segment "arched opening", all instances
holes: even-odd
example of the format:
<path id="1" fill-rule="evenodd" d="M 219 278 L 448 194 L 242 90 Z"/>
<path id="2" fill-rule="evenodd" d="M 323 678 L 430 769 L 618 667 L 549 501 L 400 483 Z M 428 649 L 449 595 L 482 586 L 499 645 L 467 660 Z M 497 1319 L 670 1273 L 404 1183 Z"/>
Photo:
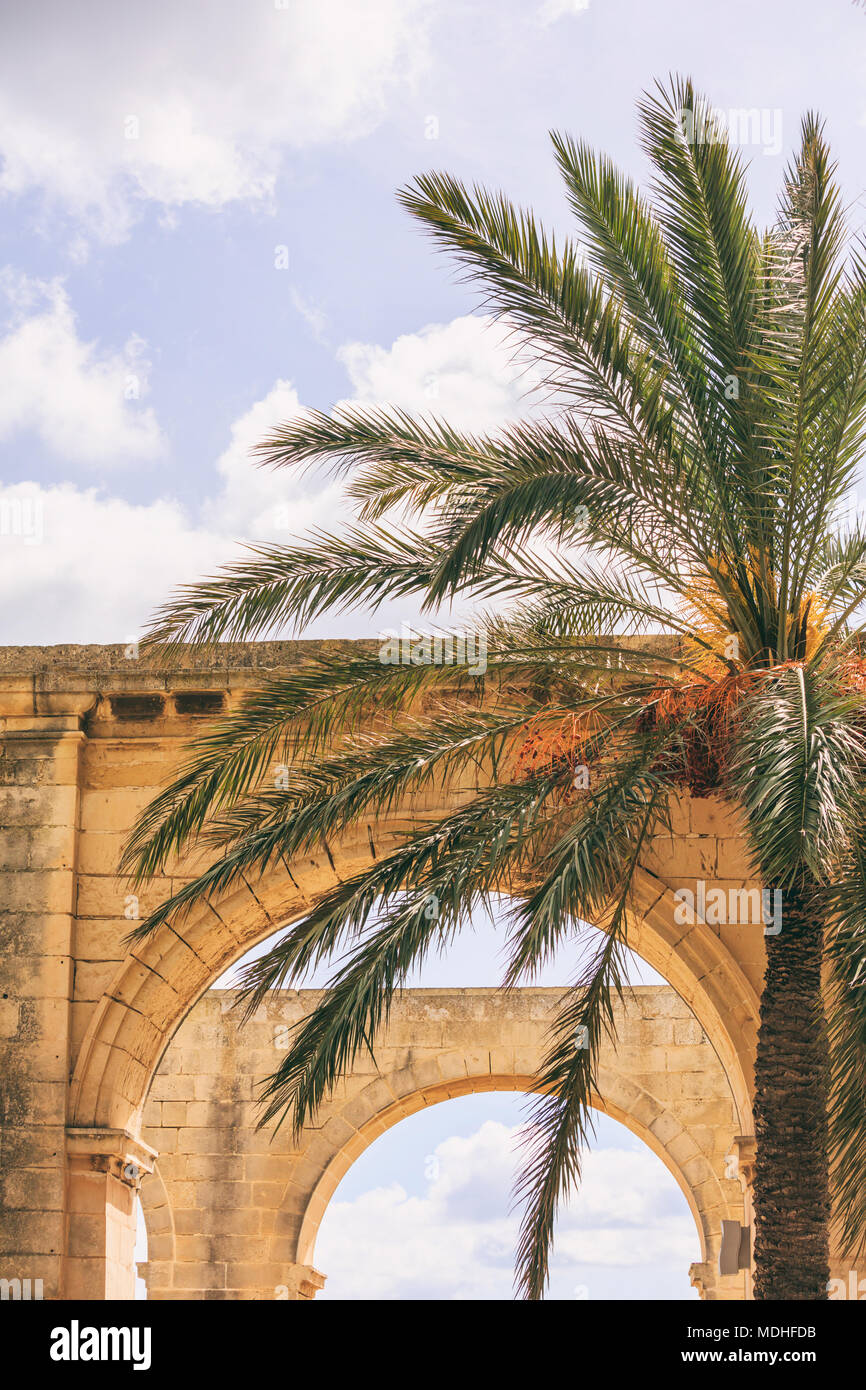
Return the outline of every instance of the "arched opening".
<path id="1" fill-rule="evenodd" d="M 696 1262 L 706 1262 L 710 1248 L 715 1246 L 716 1226 L 725 1200 L 710 1156 L 700 1152 L 687 1128 L 656 1097 L 609 1064 L 599 1068 L 599 1092 L 593 1106 L 607 1121 L 619 1124 L 660 1160 L 675 1182 L 697 1234 Z M 321 1223 L 338 1187 L 367 1149 L 400 1123 L 445 1102 L 492 1092 L 510 1092 L 525 1096 L 533 1090 L 533 1076 L 511 1074 L 458 1076 L 437 1083 L 417 1084 L 421 1070 L 410 1066 L 401 1075 L 388 1078 L 388 1087 L 397 1093 L 397 1099 L 379 1106 L 330 1157 L 310 1187 L 298 1221 L 295 1257 L 299 1265 L 315 1267 L 317 1239 Z"/>
<path id="2" fill-rule="evenodd" d="M 406 989 L 457 988 L 496 988 L 503 977 L 505 921 L 510 905 L 506 896 L 494 901 L 493 913 L 479 914 L 461 935 L 449 942 L 448 952 L 429 957 L 406 980 Z M 678 1196 L 698 1233 L 698 1249 L 693 1262 L 707 1261 L 707 1214 L 701 1214 L 691 1184 L 646 1119 L 639 1119 L 629 1104 L 617 1105 L 612 1086 L 599 1101 L 599 1109 L 606 1113 L 606 1122 L 622 1125 L 639 1139 L 640 1151 L 649 1150 L 668 1172 L 677 1188 Z M 580 974 L 580 967 L 598 950 L 603 931 L 585 922 L 552 956 L 533 979 L 534 986 L 560 987 Z M 309 1233 L 318 1226 L 325 1201 L 343 1179 L 344 1165 L 358 1161 L 356 1146 L 337 1159 L 312 1196 L 297 1248 L 297 1261 L 313 1267 L 315 1238 Z M 625 978 L 629 986 L 669 988 L 666 980 L 633 948 L 625 949 Z M 215 988 L 231 989 L 239 983 L 245 965 L 266 951 L 279 934 L 261 941 L 241 958 L 216 982 Z M 311 971 L 303 981 L 304 987 L 325 988 L 335 968 L 330 962 Z M 427 1108 L 455 1096 L 455 1086 L 452 1082 L 444 1094 L 427 1091 L 416 1102 Z M 523 1089 L 519 1084 L 501 1077 L 498 1091 Z M 467 1094 L 478 1094 L 483 1087 L 477 1082 L 464 1083 Z M 383 1120 L 377 1115 L 372 1137 L 379 1133 Z M 702 1042 L 709 1042 L 702 1029 L 696 1031 Z M 491 1090 L 491 1078 L 485 1078 L 484 1087 Z M 531 1089 L 531 1078 L 526 1077 L 525 1090 Z M 653 1125 L 659 1119 L 656 1111 L 652 1116 Z M 392 1125 L 400 1115 L 387 1121 Z"/>
<path id="3" fill-rule="evenodd" d="M 510 1207 L 519 1134 L 526 1117 L 526 1097 L 512 1091 L 469 1095 L 425 1107 L 378 1135 L 342 1176 L 324 1211 L 308 1261 L 328 1275 L 321 1297 L 340 1299 L 512 1299 L 512 1272 L 519 1217 Z M 595 1114 L 595 1136 L 586 1150 L 579 1193 L 565 1206 L 558 1220 L 548 1297 L 552 1299 L 697 1299 L 689 1280 L 689 1266 L 702 1258 L 702 1233 L 692 1205 L 671 1170 L 647 1144 L 607 1114 Z"/>

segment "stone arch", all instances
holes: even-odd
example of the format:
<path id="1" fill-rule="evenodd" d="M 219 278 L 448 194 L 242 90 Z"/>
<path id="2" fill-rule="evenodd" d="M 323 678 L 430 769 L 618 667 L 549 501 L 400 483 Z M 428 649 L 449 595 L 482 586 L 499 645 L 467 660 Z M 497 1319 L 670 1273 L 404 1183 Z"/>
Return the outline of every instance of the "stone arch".
<path id="1" fill-rule="evenodd" d="M 324 888 L 370 864 L 371 845 L 357 839 L 341 843 L 339 856 L 328 850 L 328 871 L 313 861 L 318 892 L 303 892 L 303 876 L 293 863 L 291 875 L 280 870 L 214 904 L 204 905 L 177 928 L 165 926 L 130 951 L 93 1014 L 79 1052 L 71 1084 L 70 1110 L 72 1126 L 110 1128 L 137 1135 L 150 1083 L 163 1054 L 181 1020 L 218 977 L 252 947 L 302 917 Z M 627 944 L 675 989 L 690 1007 L 718 1055 L 728 1077 L 737 1108 L 741 1134 L 751 1134 L 751 1085 L 759 1008 L 756 991 L 724 942 L 701 920 L 685 927 L 675 925 L 673 890 L 648 871 L 638 871 L 627 921 Z"/>
<path id="2" fill-rule="evenodd" d="M 142 1116 L 153 1076 L 178 1026 L 219 975 L 256 944 L 302 917 L 324 891 L 364 869 L 398 842 L 400 826 L 378 825 L 360 828 L 324 848 L 324 853 L 273 871 L 214 903 L 201 905 L 176 927 L 165 926 L 129 951 L 92 1013 L 79 1049 L 71 1083 L 69 1134 L 86 1147 L 94 1133 L 113 1135 L 113 1152 L 141 1137 Z M 648 867 L 636 873 L 627 920 L 626 942 L 675 989 L 703 1030 L 725 1071 L 736 1108 L 736 1134 L 749 1135 L 752 1129 L 750 1095 L 759 1006 L 756 991 L 729 943 L 702 921 L 677 925 L 672 885 Z M 65 1285 L 69 1297 L 78 1289 L 72 1262 Z M 690 867 L 688 837 L 681 836 L 685 873 Z M 77 1212 L 78 1192 L 72 1185 L 69 1195 L 70 1212 Z M 430 809 L 447 810 L 444 796 Z M 604 915 L 596 925 L 605 929 Z M 132 1245 L 127 1258 L 132 1269 Z"/>
<path id="3" fill-rule="evenodd" d="M 186 1232 L 176 1251 L 150 1260 L 152 1297 L 311 1297 L 324 1278 L 311 1266 L 317 1226 L 340 1179 L 368 1144 L 402 1118 L 439 1101 L 485 1090 L 533 1091 L 544 1051 L 550 1017 L 562 989 L 524 988 L 505 993 L 496 989 L 408 989 L 398 996 L 372 1057 L 361 1056 L 297 1140 L 284 1128 L 274 1135 L 255 1133 L 255 1082 L 273 1068 L 275 1038 L 315 1007 L 320 991 L 278 991 L 267 999 L 240 1035 L 233 1022 L 231 991 L 214 990 L 189 1014 L 155 1078 L 145 1117 L 145 1140 L 164 1156 L 158 1161 L 178 1231 Z M 737 1114 L 730 1085 L 718 1058 L 683 1001 L 670 987 L 646 986 L 616 1005 L 616 1043 L 606 1040 L 600 1059 L 596 1106 L 624 1124 L 659 1156 L 683 1191 L 697 1227 L 702 1259 L 697 1262 L 705 1297 L 743 1297 L 742 1278 L 719 1282 L 715 1274 L 722 1220 L 743 1220 L 743 1193 L 728 1175 L 726 1158 L 737 1132 Z"/>
<path id="4" fill-rule="evenodd" d="M 532 1075 L 474 1073 L 475 1055 L 454 1050 L 438 1059 L 441 1069 L 455 1074 L 455 1079 L 432 1081 L 424 1064 L 412 1065 L 386 1079 L 391 1098 L 384 1103 L 379 1079 L 370 1083 L 360 1095 L 332 1114 L 314 1154 L 296 1172 L 286 1194 L 286 1220 L 278 1223 L 279 1240 L 294 1237 L 294 1261 L 301 1266 L 314 1266 L 316 1240 L 323 1215 L 339 1183 L 366 1148 L 400 1121 L 426 1107 L 465 1095 L 493 1091 L 532 1093 L 538 1087 Z M 600 1069 L 598 1093 L 593 1098 L 594 1108 L 618 1121 L 651 1149 L 671 1173 L 685 1197 L 696 1226 L 703 1264 L 717 1253 L 721 1218 L 727 1217 L 730 1205 L 709 1159 L 680 1120 L 651 1093 L 612 1066 Z M 302 1209 L 298 1210 L 297 1193 L 315 1172 L 319 1174 Z M 370 1110 L 368 1118 L 356 1125 L 358 1117 Z"/>

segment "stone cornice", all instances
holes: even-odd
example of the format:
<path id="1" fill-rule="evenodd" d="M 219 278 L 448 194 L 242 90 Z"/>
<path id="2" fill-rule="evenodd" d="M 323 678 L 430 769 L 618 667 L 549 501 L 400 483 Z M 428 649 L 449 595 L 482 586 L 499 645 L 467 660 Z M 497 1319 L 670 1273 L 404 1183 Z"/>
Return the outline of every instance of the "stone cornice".
<path id="1" fill-rule="evenodd" d="M 183 694 L 212 691 L 242 691 L 259 685 L 263 680 L 316 659 L 377 650 L 378 638 L 365 639 L 272 641 L 218 644 L 211 648 L 183 646 L 170 654 L 135 651 L 131 646 L 114 645 L 0 646 L 0 718 L 56 716 L 114 718 L 119 711 L 109 706 L 110 697 Z M 679 645 L 675 638 L 657 637 L 623 639 L 621 645 L 651 653 L 674 653 Z M 163 708 L 152 713 L 183 714 L 183 709 Z M 191 712 L 219 714 L 218 708 Z"/>

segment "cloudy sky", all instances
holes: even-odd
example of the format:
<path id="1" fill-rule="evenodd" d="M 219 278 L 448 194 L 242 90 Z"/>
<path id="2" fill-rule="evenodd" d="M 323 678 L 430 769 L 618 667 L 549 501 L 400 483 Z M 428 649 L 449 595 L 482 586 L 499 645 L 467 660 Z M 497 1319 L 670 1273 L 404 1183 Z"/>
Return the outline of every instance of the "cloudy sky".
<path id="1" fill-rule="evenodd" d="M 671 69 L 690 73 L 721 111 L 759 110 L 760 131 L 747 150 L 756 214 L 767 221 L 802 112 L 815 106 L 825 114 L 854 225 L 866 221 L 866 9 L 838 0 L 363 0 L 155 0 L 143 7 L 102 0 L 34 0 L 5 8 L 0 56 L 0 643 L 127 642 L 172 588 L 230 559 L 244 541 L 276 540 L 340 520 L 341 494 L 326 478 L 254 471 L 247 451 L 272 425 L 301 409 L 351 400 L 438 411 L 464 427 L 492 427 L 526 407 L 503 343 L 395 201 L 394 190 L 418 172 L 438 167 L 506 190 L 559 230 L 569 226 L 546 135 L 554 127 L 588 138 L 640 179 L 646 174 L 635 141 L 634 100 Z M 510 1097 L 478 1097 L 438 1107 L 387 1134 L 355 1165 L 330 1207 L 316 1259 L 330 1275 L 329 1296 L 356 1296 L 374 1276 L 380 1296 L 508 1297 L 508 1175 L 516 1103 Z M 555 1285 L 559 1297 L 641 1297 L 651 1267 L 666 1297 L 689 1297 L 685 1274 L 696 1243 L 684 1201 L 657 1160 L 622 1131 L 604 1126 L 579 1205 L 564 1220 Z M 495 943 L 478 940 L 439 983 L 494 984 Z M 391 612 L 321 620 L 308 635 L 358 635 L 415 615 Z"/>
<path id="2" fill-rule="evenodd" d="M 112 0 L 32 0 L 5 13 L 0 58 L 0 572 L 4 642 L 126 641 L 173 586 L 228 560 L 242 540 L 279 539 L 339 519 L 340 493 L 325 479 L 255 471 L 247 450 L 271 425 L 301 408 L 351 399 L 438 410 L 464 425 L 491 426 L 520 410 L 522 386 L 472 298 L 395 203 L 394 190 L 414 174 L 434 166 L 505 188 L 557 228 L 568 223 L 546 136 L 550 128 L 568 129 L 605 148 L 639 178 L 644 172 L 634 137 L 634 103 L 643 88 L 672 69 L 691 72 L 721 110 L 759 108 L 765 131 L 749 150 L 756 211 L 766 219 L 804 107 L 824 110 L 856 223 L 866 216 L 866 11 L 847 0 L 731 0 L 724 6 L 691 0 L 211 0 L 157 0 L 145 7 L 119 6 Z M 363 614 L 320 621 L 312 635 L 369 633 L 372 619 Z"/>
<path id="3" fill-rule="evenodd" d="M 507 1299 L 513 1296 L 513 1261 L 518 1222 L 510 1196 L 519 1155 L 517 1140 L 525 1109 L 522 1098 L 507 1094 L 488 1094 L 449 1101 L 410 1117 L 388 1131 L 358 1159 L 335 1194 L 325 1214 L 316 1243 L 315 1265 L 329 1276 L 321 1297 L 332 1299 Z M 689 1285 L 688 1268 L 701 1257 L 695 1224 L 676 1181 L 657 1157 L 613 1120 L 598 1117 L 593 1151 L 586 1157 L 581 1191 L 560 1216 L 548 1297 L 559 1300 L 696 1299 L 698 1293 Z"/>

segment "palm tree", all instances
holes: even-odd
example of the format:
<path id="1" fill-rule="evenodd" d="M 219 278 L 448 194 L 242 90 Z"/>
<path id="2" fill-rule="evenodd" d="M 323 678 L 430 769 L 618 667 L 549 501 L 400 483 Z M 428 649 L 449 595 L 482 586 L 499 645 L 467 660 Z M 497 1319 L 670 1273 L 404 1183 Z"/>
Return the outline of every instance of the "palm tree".
<path id="1" fill-rule="evenodd" d="M 651 91 L 638 106 L 642 143 L 656 174 L 648 197 L 587 145 L 554 133 L 553 148 L 582 240 L 557 241 L 503 196 L 428 173 L 401 191 L 400 200 L 483 291 L 486 310 L 504 321 L 549 393 L 545 409 L 494 434 L 471 434 L 390 408 L 311 413 L 285 423 L 258 447 L 262 463 L 279 468 L 329 460 L 345 477 L 358 517 L 348 531 L 254 551 L 210 581 L 183 590 L 157 615 L 149 639 L 169 654 L 178 644 L 254 638 L 332 612 L 413 595 L 432 613 L 453 599 L 499 605 L 477 621 L 488 648 L 484 671 L 437 663 L 420 633 L 409 664 L 384 664 L 374 646 L 324 656 L 269 682 L 194 746 L 180 774 L 138 819 L 123 864 L 142 880 L 195 842 L 213 847 L 213 862 L 135 929 L 139 938 L 235 885 L 437 785 L 462 787 L 453 809 L 436 817 L 418 812 L 391 852 L 325 896 L 245 972 L 242 993 L 247 1010 L 318 962 L 340 958 L 325 998 L 301 1027 L 266 1090 L 263 1122 L 290 1116 L 297 1132 L 386 1017 L 394 991 L 431 949 L 446 949 L 477 904 L 510 893 L 507 986 L 528 978 L 587 919 L 605 928 L 558 1010 L 526 1132 L 517 1285 L 526 1298 L 544 1295 L 556 1208 L 579 1178 L 599 1046 L 624 982 L 625 929 L 636 868 L 678 794 L 723 794 L 742 809 L 757 877 L 784 892 L 784 930 L 768 938 L 756 1073 L 756 1297 L 766 1299 L 827 1297 L 830 1158 L 845 1241 L 855 1249 L 866 1228 L 866 989 L 859 989 L 859 936 L 866 921 L 866 714 L 857 617 L 866 593 L 866 527 L 843 524 L 842 509 L 863 448 L 866 413 L 866 267 L 847 245 L 840 198 L 819 119 L 807 116 L 771 230 L 760 234 L 748 216 L 744 169 L 687 79 Z"/>

